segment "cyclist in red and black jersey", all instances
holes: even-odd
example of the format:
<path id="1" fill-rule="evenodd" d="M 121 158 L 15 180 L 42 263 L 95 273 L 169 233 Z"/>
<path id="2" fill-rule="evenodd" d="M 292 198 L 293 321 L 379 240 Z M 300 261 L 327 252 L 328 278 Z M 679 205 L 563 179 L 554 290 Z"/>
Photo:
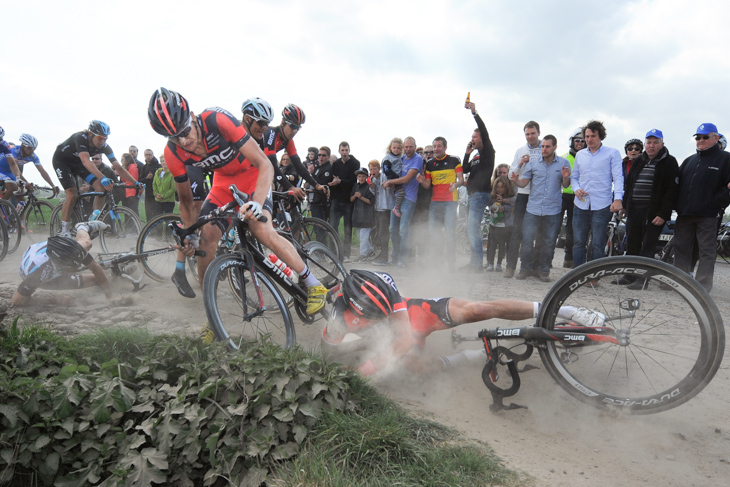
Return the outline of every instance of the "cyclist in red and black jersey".
<path id="1" fill-rule="evenodd" d="M 194 211 L 192 193 L 185 167 L 190 165 L 214 171 L 213 185 L 200 213 L 205 215 L 214 209 L 225 205 L 234 199 L 228 188 L 233 183 L 242 191 L 251 195 L 251 201 L 239 210 L 239 214 L 246 220 L 253 235 L 265 246 L 269 248 L 290 267 L 299 273 L 301 281 L 308 287 L 308 300 L 307 313 L 314 314 L 324 306 L 326 290 L 313 275 L 289 241 L 277 234 L 272 225 L 270 191 L 273 178 L 273 168 L 255 141 L 235 117 L 222 108 L 207 109 L 197 116 L 191 111 L 187 100 L 176 92 L 161 88 L 152 95 L 148 109 L 148 117 L 154 130 L 169 139 L 164 152 L 168 167 L 175 180 L 180 202 L 180 212 L 184 225 L 191 226 L 199 216 Z M 207 267 L 215 255 L 215 249 L 224 229 L 221 225 L 205 225 L 201 230 L 200 247 L 206 251 L 206 256 L 198 258 L 198 270 L 201 284 Z M 198 242 L 196 236 L 192 235 L 187 238 L 184 250 L 186 255 L 192 255 Z M 257 221 L 262 216 L 267 216 L 267 222 Z M 176 282 L 181 293 L 192 289 L 180 289 L 180 285 Z"/>
<path id="2" fill-rule="evenodd" d="M 304 112 L 297 106 L 289 103 L 282 112 L 282 120 L 280 125 L 276 127 L 266 127 L 261 136 L 257 138 L 257 133 L 261 127 L 261 121 L 266 120 L 269 124 L 273 119 L 270 105 L 266 101 L 259 98 L 254 98 L 245 101 L 242 106 L 242 123 L 260 143 L 262 149 L 271 162 L 274 168 L 275 180 L 280 186 L 282 191 L 289 191 L 301 202 L 306 196 L 302 189 L 292 185 L 279 169 L 276 155 L 280 150 L 285 150 L 289 156 L 292 164 L 301 178 L 320 191 L 325 191 L 327 188 L 317 183 L 301 160 L 297 153 L 293 139 L 301 128 L 306 119 Z"/>
<path id="3" fill-rule="evenodd" d="M 389 274 L 358 270 L 352 270 L 343 283 L 342 293 L 336 297 L 330 321 L 322 336 L 322 350 L 329 355 L 336 357 L 370 348 L 376 351 L 373 357 L 357 366 L 362 375 L 373 375 L 394 361 L 405 358 L 417 370 L 426 371 L 447 365 L 450 357 L 443 357 L 431 362 L 418 356 L 424 347 L 426 337 L 435 331 L 451 328 L 462 324 L 478 322 L 491 319 L 522 320 L 538 317 L 540 303 L 514 300 L 500 300 L 477 302 L 454 298 L 419 299 L 402 297 L 393 279 Z M 557 316 L 581 326 L 601 326 L 606 318 L 603 314 L 588 309 L 562 306 Z M 383 348 L 372 342 L 392 335 L 392 341 Z M 360 340 L 344 342 L 344 337 L 349 333 L 360 335 Z M 388 328 L 376 330 L 374 325 L 382 323 Z"/>

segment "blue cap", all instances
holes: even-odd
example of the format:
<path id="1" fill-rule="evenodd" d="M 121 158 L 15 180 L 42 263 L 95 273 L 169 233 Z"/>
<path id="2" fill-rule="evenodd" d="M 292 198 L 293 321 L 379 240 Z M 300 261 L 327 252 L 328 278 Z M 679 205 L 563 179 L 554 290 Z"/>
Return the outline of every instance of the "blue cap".
<path id="1" fill-rule="evenodd" d="M 661 130 L 655 129 L 649 130 L 646 134 L 645 138 L 653 137 L 661 139 L 663 139 L 663 134 Z"/>
<path id="2" fill-rule="evenodd" d="M 693 135 L 699 135 L 697 134 L 704 135 L 709 134 L 715 132 L 717 134 L 718 130 L 715 124 L 709 123 L 702 123 L 698 128 L 695 134 Z"/>

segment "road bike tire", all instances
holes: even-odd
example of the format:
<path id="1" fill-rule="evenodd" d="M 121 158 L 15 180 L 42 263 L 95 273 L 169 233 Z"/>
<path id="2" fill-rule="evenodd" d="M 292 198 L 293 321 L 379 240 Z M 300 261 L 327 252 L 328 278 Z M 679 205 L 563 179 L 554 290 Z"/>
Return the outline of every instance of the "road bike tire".
<path id="1" fill-rule="evenodd" d="M 141 231 L 136 244 L 136 253 L 143 253 L 147 251 L 164 249 L 171 245 L 176 244 L 172 231 L 167 224 L 171 222 L 181 222 L 180 215 L 170 213 L 158 215 L 148 221 Z M 152 279 L 159 282 L 164 282 L 169 281 L 176 267 L 177 254 L 177 250 L 174 250 L 153 255 L 149 255 L 143 259 L 141 261 L 145 274 Z"/>
<path id="2" fill-rule="evenodd" d="M 63 202 L 54 208 L 51 215 L 49 236 L 52 235 L 56 235 L 60 233 L 62 228 L 62 214 Z M 73 208 L 71 220 L 69 227 L 69 231 L 72 236 L 75 236 L 75 225 L 82 220 L 78 208 Z"/>
<path id="3" fill-rule="evenodd" d="M 538 326 L 551 330 L 562 323 L 555 317 L 560 306 L 576 306 L 599 311 L 608 317 L 623 317 L 606 321 L 603 326 L 614 330 L 619 341 L 604 341 L 583 345 L 579 340 L 568 342 L 549 341 L 540 346 L 542 362 L 555 381 L 571 395 L 585 403 L 601 408 L 612 408 L 635 414 L 655 413 L 677 407 L 697 395 L 711 380 L 721 364 L 725 345 L 724 325 L 719 310 L 710 296 L 696 281 L 674 267 L 654 259 L 632 256 L 625 256 L 594 260 L 573 270 L 555 283 L 544 300 L 538 319 Z M 633 290 L 610 282 L 623 276 L 648 278 L 648 286 L 641 290 Z M 636 308 L 632 317 L 627 315 L 632 303 Z M 592 284 L 593 279 L 600 279 L 597 285 Z"/>
<path id="4" fill-rule="evenodd" d="M 215 258 L 207 269 L 204 278 L 203 288 L 205 309 L 209 324 L 218 340 L 225 341 L 232 349 L 239 349 L 245 341 L 267 338 L 282 347 L 291 349 L 296 343 L 296 335 L 291 315 L 278 288 L 262 272 L 255 272 L 260 296 L 256 291 L 250 265 L 238 253 L 228 253 Z M 244 301 L 242 293 L 245 297 L 247 315 L 244 315 Z M 264 309 L 259 309 L 262 302 Z"/>
<path id="5" fill-rule="evenodd" d="M 21 220 L 14 206 L 8 200 L 0 200 L 0 217 L 4 222 L 6 226 L 8 241 L 6 248 L 8 253 L 11 253 L 18 249 L 23 234 Z"/>
<path id="6" fill-rule="evenodd" d="M 0 262 L 4 259 L 7 254 L 8 246 L 8 235 L 6 226 L 3 220 L 0 220 Z"/>
<path id="7" fill-rule="evenodd" d="M 456 235 L 456 242 L 457 252 L 461 254 L 471 254 L 471 245 L 469 239 L 468 232 L 467 219 L 462 219 L 464 220 L 460 220 L 455 229 Z"/>
<path id="8" fill-rule="evenodd" d="M 33 243 L 37 243 L 48 239 L 51 234 L 51 217 L 55 208 L 52 204 L 46 201 L 36 201 L 31 204 L 26 206 L 21 217 L 24 223 L 25 234 L 29 241 Z"/>
<path id="9" fill-rule="evenodd" d="M 105 211 L 100 217 L 101 221 L 109 225 L 108 229 L 100 233 L 99 239 L 101 247 L 105 253 L 118 253 L 134 251 L 142 229 L 141 221 L 137 215 L 127 207 L 117 206 L 110 211 Z"/>
<path id="10" fill-rule="evenodd" d="M 340 261 L 344 259 L 344 251 L 342 242 L 336 230 L 327 222 L 318 218 L 312 217 L 307 218 L 303 218 L 303 228 L 297 229 L 292 228 L 292 233 L 294 237 L 299 243 L 303 245 L 311 241 L 318 241 L 322 243 L 334 253 Z"/>

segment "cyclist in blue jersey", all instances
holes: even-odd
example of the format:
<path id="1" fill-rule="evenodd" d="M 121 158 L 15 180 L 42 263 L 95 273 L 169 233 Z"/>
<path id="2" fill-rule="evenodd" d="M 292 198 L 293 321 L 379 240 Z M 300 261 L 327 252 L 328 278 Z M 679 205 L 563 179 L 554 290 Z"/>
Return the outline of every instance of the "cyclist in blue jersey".
<path id="1" fill-rule="evenodd" d="M 55 185 L 50 176 L 42 165 L 35 151 L 38 145 L 37 139 L 33 136 L 24 132 L 20 137 L 20 145 L 19 145 L 10 149 L 19 167 L 21 173 L 22 175 L 24 165 L 28 163 L 32 163 L 46 182 L 57 192 L 59 191 L 59 187 Z"/>
<path id="2" fill-rule="evenodd" d="M 4 139 L 5 133 L 4 129 L 0 126 L 0 180 L 4 181 L 5 190 L 0 195 L 1 199 L 9 199 L 18 188 L 17 181 L 19 179 L 24 180 L 16 160 L 12 153 L 11 147 Z"/>

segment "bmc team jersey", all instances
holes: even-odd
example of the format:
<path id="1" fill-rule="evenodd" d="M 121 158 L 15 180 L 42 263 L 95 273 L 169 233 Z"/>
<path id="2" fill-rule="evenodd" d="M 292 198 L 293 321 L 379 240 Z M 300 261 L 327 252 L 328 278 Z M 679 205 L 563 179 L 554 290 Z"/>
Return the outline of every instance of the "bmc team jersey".
<path id="1" fill-rule="evenodd" d="M 81 131 L 72 135 L 65 141 L 58 145 L 52 160 L 55 168 L 58 163 L 66 164 L 71 167 L 83 165 L 79 154 L 83 152 L 88 152 L 90 157 L 99 154 L 105 154 L 109 161 L 115 161 L 116 159 L 112 149 L 109 145 L 105 144 L 101 149 L 97 148 L 89 141 L 87 131 Z"/>
<path id="2" fill-rule="evenodd" d="M 37 166 L 41 164 L 40 160 L 36 154 L 32 153 L 30 157 L 25 157 L 21 155 L 21 146 L 16 146 L 11 148 L 11 152 L 17 163 L 20 168 L 27 163 L 32 163 Z M 2 171 L 2 167 L 0 167 L 0 171 Z"/>
<path id="3" fill-rule="evenodd" d="M 316 186 L 317 182 L 310 174 L 298 155 L 296 149 L 293 139 L 289 139 L 286 143 L 281 133 L 282 126 L 267 128 L 261 140 L 260 145 L 264 153 L 271 162 L 275 171 L 275 180 L 281 185 L 284 190 L 288 190 L 293 186 L 290 181 L 286 178 L 279 167 L 276 154 L 283 149 L 285 149 L 290 158 L 292 165 L 296 170 L 297 174 L 311 185 Z"/>
<path id="4" fill-rule="evenodd" d="M 250 136 L 236 118 L 230 112 L 218 107 L 207 109 L 197 116 L 198 127 L 202 132 L 206 156 L 200 156 L 186 151 L 169 140 L 164 150 L 167 165 L 176 182 L 185 182 L 188 178 L 185 166 L 192 166 L 213 171 L 218 175 L 229 176 L 240 174 L 249 170 L 258 171 L 241 153 L 240 149 L 248 140 Z"/>
<path id="5" fill-rule="evenodd" d="M 391 275 L 384 273 L 376 273 L 396 291 L 390 297 L 394 312 L 407 311 L 413 336 L 417 344 L 421 349 L 425 344 L 425 338 L 434 331 L 446 329 L 457 325 L 448 314 L 448 303 L 451 298 L 420 299 L 400 297 Z M 371 320 L 360 316 L 349 307 L 341 293 L 335 300 L 332 311 L 330 326 L 342 329 L 346 329 L 348 333 L 357 333 L 382 320 Z"/>
<path id="6" fill-rule="evenodd" d="M 454 156 L 445 155 L 442 159 L 431 159 L 426 164 L 426 178 L 431 180 L 431 185 L 433 189 L 432 201 L 458 201 L 458 191 L 449 192 L 449 186 L 457 181 L 457 175 L 463 172 L 459 158 Z"/>

